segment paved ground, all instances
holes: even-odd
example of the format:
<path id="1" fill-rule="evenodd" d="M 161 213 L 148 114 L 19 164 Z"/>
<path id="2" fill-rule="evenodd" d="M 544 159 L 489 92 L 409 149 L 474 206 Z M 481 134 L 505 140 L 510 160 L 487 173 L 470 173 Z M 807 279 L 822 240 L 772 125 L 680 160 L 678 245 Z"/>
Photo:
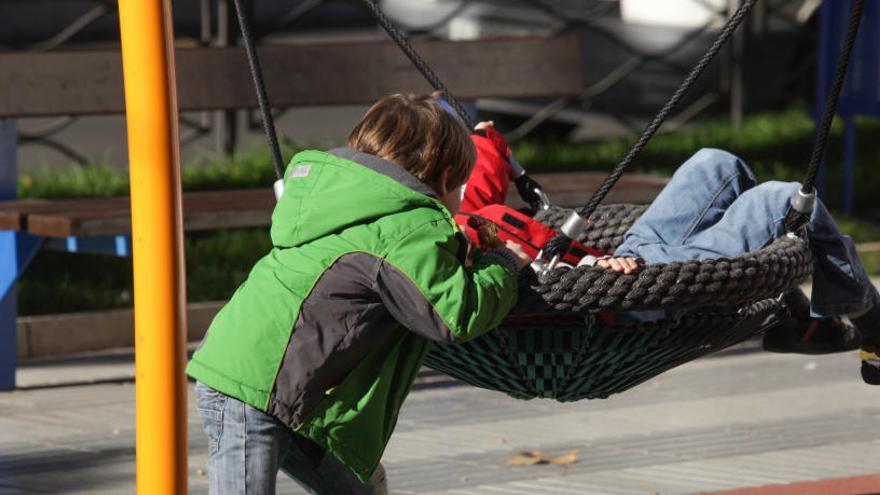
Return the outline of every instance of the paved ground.
<path id="1" fill-rule="evenodd" d="M 868 475 L 880 472 L 880 390 L 861 384 L 855 353 L 815 358 L 754 353 L 742 353 L 701 360 L 668 373 L 636 389 L 607 400 L 560 404 L 549 401 L 517 401 L 496 393 L 455 385 L 412 392 L 384 460 L 394 494 L 475 495 L 522 494 L 673 494 L 752 487 L 776 483 L 859 476 L 863 483 Z M 0 494 L 39 493 L 132 493 L 134 476 L 134 385 L 129 381 L 113 381 L 131 374 L 126 355 L 94 359 L 33 363 L 21 369 L 19 383 L 33 387 L 0 395 Z M 206 493 L 205 461 L 206 441 L 190 403 L 190 493 Z M 506 463 L 512 454 L 536 449 L 554 455 L 578 448 L 577 461 L 570 465 L 511 466 Z M 104 383 L 48 386 L 45 378 L 60 376 L 73 380 L 94 379 Z M 279 481 L 280 493 L 302 493 L 291 481 Z"/>

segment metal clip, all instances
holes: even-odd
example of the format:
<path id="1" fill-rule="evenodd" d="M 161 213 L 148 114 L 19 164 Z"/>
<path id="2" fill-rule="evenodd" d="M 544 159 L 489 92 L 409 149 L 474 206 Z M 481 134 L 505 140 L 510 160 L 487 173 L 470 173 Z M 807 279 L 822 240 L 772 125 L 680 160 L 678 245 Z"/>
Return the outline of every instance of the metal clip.
<path id="1" fill-rule="evenodd" d="M 566 235 L 569 239 L 576 240 L 580 239 L 582 235 L 588 228 L 588 221 L 573 211 L 566 219 L 561 228 L 560 231 Z"/>
<path id="2" fill-rule="evenodd" d="M 531 266 L 540 280 L 548 273 L 556 267 L 560 258 L 559 255 L 555 255 L 548 263 L 543 260 L 543 249 L 537 255 Z"/>
<path id="3" fill-rule="evenodd" d="M 792 197 L 790 204 L 793 209 L 803 214 L 808 215 L 812 214 L 814 208 L 816 197 L 816 190 L 814 189 L 809 193 L 805 193 L 799 189 Z"/>
<path id="4" fill-rule="evenodd" d="M 539 198 L 541 203 L 541 210 L 547 210 L 551 208 L 551 203 L 548 196 L 546 194 L 540 187 L 534 187 L 534 191 Z"/>
<path id="5" fill-rule="evenodd" d="M 273 184 L 273 189 L 276 201 L 276 202 L 280 201 L 284 191 L 284 179 L 277 179 Z"/>

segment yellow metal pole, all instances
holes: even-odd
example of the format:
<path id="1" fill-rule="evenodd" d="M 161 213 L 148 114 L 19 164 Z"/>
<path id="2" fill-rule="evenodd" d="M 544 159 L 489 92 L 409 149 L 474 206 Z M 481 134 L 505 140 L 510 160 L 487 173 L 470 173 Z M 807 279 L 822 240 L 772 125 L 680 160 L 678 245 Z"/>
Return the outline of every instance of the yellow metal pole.
<path id="1" fill-rule="evenodd" d="M 184 372 L 185 360 L 185 306 L 177 101 L 175 85 L 173 40 L 170 0 L 120 0 L 118 4 L 121 32 L 130 167 L 135 320 L 137 444 L 137 493 L 169 495 L 186 493 L 187 455 L 186 413 L 187 390 Z"/>

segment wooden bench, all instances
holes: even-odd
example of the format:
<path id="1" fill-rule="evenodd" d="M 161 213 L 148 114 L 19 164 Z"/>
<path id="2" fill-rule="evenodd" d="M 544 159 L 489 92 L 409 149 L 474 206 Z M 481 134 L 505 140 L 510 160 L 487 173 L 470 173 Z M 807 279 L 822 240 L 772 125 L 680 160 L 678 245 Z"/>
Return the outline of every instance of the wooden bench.
<path id="1" fill-rule="evenodd" d="M 43 237 L 67 237 L 129 235 L 131 230 L 131 211 L 128 197 L 102 198 L 47 201 L 43 200 L 0 203 L 0 228 L 10 228 Z M 183 194 L 184 218 L 184 228 L 188 231 L 264 226 L 269 224 L 275 201 L 271 188 L 247 189 L 224 191 L 192 192 Z"/>
<path id="2" fill-rule="evenodd" d="M 128 235 L 131 228 L 130 205 L 127 197 L 59 200 L 28 200 L 0 202 L 0 230 L 15 230 L 37 236 L 56 238 Z M 270 226 L 275 200 L 271 188 L 265 188 L 183 193 L 184 230 L 191 231 Z M 572 207 L 582 204 L 607 175 L 599 172 L 532 175 L 542 186 L 555 205 Z M 664 178 L 638 175 L 629 175 L 621 178 L 607 202 L 648 203 L 668 181 Z M 525 204 L 513 192 L 508 202 L 517 208 Z"/>
<path id="3" fill-rule="evenodd" d="M 0 201 L 0 222 L 0 390 L 14 388 L 16 308 L 14 284 L 40 246 L 81 252 L 83 245 L 110 245 L 114 254 L 129 255 L 130 210 L 127 198 L 14 201 L 17 179 L 15 118 L 91 114 L 116 114 L 124 112 L 121 56 L 117 48 L 32 53 L 0 52 Z M 269 98 L 275 107 L 369 103 L 390 92 L 427 93 L 431 88 L 394 44 L 377 35 L 376 39 L 349 41 L 300 41 L 260 47 Z M 456 95 L 463 99 L 483 97 L 553 97 L 578 95 L 582 89 L 581 56 L 578 38 L 571 34 L 552 37 L 530 37 L 456 42 L 438 40 L 418 41 L 413 44 Z M 242 48 L 181 48 L 176 50 L 176 72 L 180 110 L 209 110 L 255 108 L 256 102 L 245 55 Z M 268 183 L 265 189 L 235 191 L 186 193 L 184 200 L 186 230 L 267 226 L 274 201 Z"/>
<path id="4" fill-rule="evenodd" d="M 394 43 L 378 38 L 373 40 L 309 42 L 262 46 L 259 50 L 270 102 L 277 107 L 370 103 L 387 93 L 398 91 L 425 93 L 432 89 Z M 467 41 L 417 41 L 413 44 L 455 94 L 462 99 L 485 97 L 553 97 L 579 94 L 583 87 L 579 43 L 575 35 Z M 46 116 L 70 114 L 103 114 L 124 112 L 121 54 L 115 48 L 37 53 L 0 53 L 0 117 Z M 179 110 L 203 110 L 255 108 L 257 104 L 244 51 L 240 48 L 180 48 L 176 52 Z"/>

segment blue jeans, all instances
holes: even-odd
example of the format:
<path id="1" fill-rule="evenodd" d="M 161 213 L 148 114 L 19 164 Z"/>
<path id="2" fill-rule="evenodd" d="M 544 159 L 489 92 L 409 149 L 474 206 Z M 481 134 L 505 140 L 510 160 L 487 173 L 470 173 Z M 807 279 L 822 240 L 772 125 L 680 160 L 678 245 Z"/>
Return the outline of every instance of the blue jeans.
<path id="1" fill-rule="evenodd" d="M 321 495 L 385 495 L 387 491 L 384 469 L 380 465 L 367 484 L 361 483 L 347 467 L 312 443 L 296 434 L 276 419 L 242 402 L 227 396 L 197 381 L 195 386 L 198 411 L 203 420 L 204 429 L 209 439 L 209 456 L 208 461 L 209 493 L 213 495 L 271 495 L 275 493 L 277 475 L 280 469 L 311 493 Z"/>
<path id="2" fill-rule="evenodd" d="M 713 149 L 702 149 L 678 169 L 668 184 L 646 211 L 625 234 L 624 242 L 616 249 L 614 255 L 637 257 L 648 263 L 659 263 L 735 256 L 760 249 L 786 232 L 784 220 L 792 196 L 800 187 L 799 183 L 771 181 L 756 185 L 754 174 L 742 160 L 727 152 Z M 817 200 L 807 228 L 807 235 L 814 255 L 813 286 L 811 306 L 813 316 L 824 317 L 850 314 L 875 306 L 880 298 L 864 269 L 850 237 L 842 234 L 825 206 Z"/>

